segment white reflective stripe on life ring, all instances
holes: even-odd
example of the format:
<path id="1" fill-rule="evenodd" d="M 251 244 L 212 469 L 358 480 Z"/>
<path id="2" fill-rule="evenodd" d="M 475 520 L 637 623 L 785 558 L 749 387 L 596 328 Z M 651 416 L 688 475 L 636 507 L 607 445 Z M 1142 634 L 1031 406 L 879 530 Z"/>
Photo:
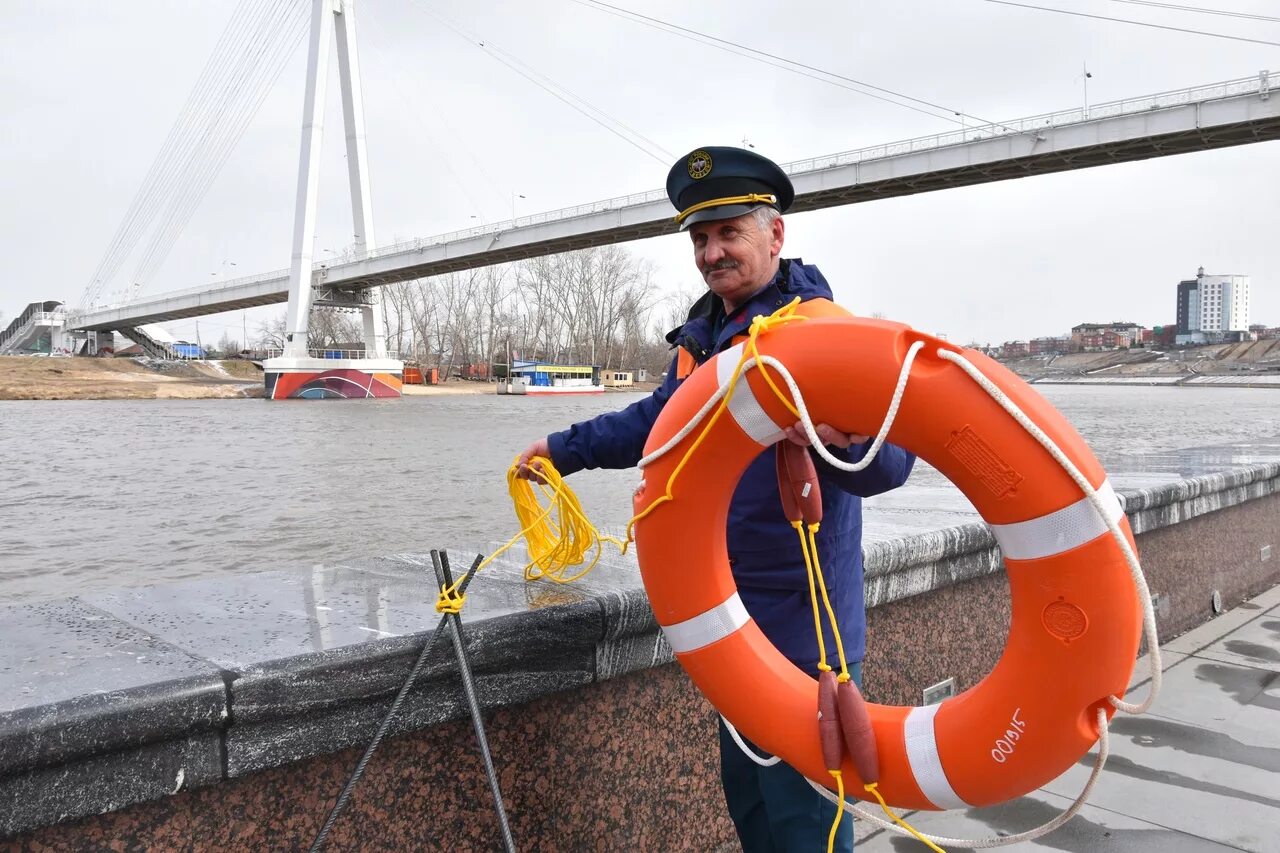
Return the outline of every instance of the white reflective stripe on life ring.
<path id="1" fill-rule="evenodd" d="M 736 590 L 730 597 L 720 604 L 689 619 L 671 626 L 663 626 L 664 635 L 675 653 L 680 654 L 697 650 L 727 637 L 738 630 L 749 621 L 750 617 Z"/>
<path id="2" fill-rule="evenodd" d="M 1088 495 L 1064 508 L 1037 518 L 1015 523 L 990 526 L 1004 556 L 1009 559 L 1028 560 L 1052 556 L 1081 546 L 1107 533 L 1109 522 L 1118 521 L 1123 515 L 1123 508 L 1109 481 L 1105 480 L 1095 491 L 1107 509 L 1107 520 L 1102 519 Z"/>
<path id="3" fill-rule="evenodd" d="M 970 806 L 956 794 L 947 778 L 938 753 L 934 719 L 942 704 L 934 704 L 910 709 L 904 723 L 904 735 L 907 758 L 915 780 L 922 793 L 939 809 L 962 809 Z"/>
<path id="4" fill-rule="evenodd" d="M 746 434 L 763 447 L 771 446 L 784 436 L 784 432 L 768 415 L 760 405 L 746 379 L 747 373 L 745 367 L 736 386 L 732 390 L 733 395 L 728 405 L 729 411 L 737 424 Z M 722 352 L 717 359 L 717 382 L 721 387 L 730 380 L 742 355 L 745 344 L 740 343 Z"/>

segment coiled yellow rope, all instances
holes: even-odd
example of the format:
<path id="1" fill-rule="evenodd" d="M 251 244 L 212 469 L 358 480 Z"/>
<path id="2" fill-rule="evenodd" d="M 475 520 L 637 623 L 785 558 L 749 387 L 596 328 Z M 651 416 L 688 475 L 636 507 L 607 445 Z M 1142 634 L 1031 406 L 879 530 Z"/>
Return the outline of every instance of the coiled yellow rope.
<path id="1" fill-rule="evenodd" d="M 530 462 L 545 481 L 538 489 L 548 500 L 547 507 L 543 507 L 532 482 L 518 477 L 518 463 L 512 465 L 507 474 L 508 488 L 521 529 L 516 538 L 526 537 L 530 559 L 525 567 L 524 578 L 530 581 L 545 578 L 560 584 L 573 582 L 589 573 L 601 558 L 603 542 L 608 542 L 616 546 L 621 554 L 626 553 L 630 540 L 625 541 L 600 533 L 588 518 L 573 490 L 566 483 L 549 458 L 536 457 Z M 585 567 L 575 573 L 569 574 L 569 568 L 584 565 L 592 548 L 595 553 Z"/>
<path id="2" fill-rule="evenodd" d="M 524 580 L 533 581 L 545 578 L 559 584 L 570 583 L 588 574 L 599 561 L 604 542 L 613 543 L 624 555 L 631 540 L 622 540 L 599 532 L 588 518 L 577 497 L 550 460 L 543 457 L 535 457 L 528 462 L 546 482 L 537 484 L 519 477 L 519 460 L 514 461 L 507 471 L 508 490 L 520 528 L 519 532 L 481 562 L 476 571 L 480 571 L 523 539 L 527 542 L 529 561 L 524 567 Z M 459 592 L 460 579 L 451 586 L 442 587 L 436 606 L 436 611 L 458 613 L 465 602 L 465 595 Z M 572 574 L 569 569 L 585 564 L 584 568 Z M 539 501 L 539 491 L 547 501 L 545 506 Z M 595 552 L 587 564 L 587 555 L 593 548 Z"/>

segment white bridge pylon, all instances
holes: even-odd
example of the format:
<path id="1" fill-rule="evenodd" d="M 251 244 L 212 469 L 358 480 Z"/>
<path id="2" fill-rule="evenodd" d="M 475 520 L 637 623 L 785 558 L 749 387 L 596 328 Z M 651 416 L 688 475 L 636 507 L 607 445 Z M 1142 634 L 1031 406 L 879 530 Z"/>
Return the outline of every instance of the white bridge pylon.
<path id="1" fill-rule="evenodd" d="M 400 397 L 404 363 L 387 357 L 379 290 L 365 286 L 323 292 L 319 303 L 314 289 L 312 256 L 319 185 L 319 159 L 323 135 L 323 117 L 331 42 L 336 34 L 356 253 L 363 255 L 376 252 L 371 204 L 355 23 L 355 0 L 314 0 L 299 165 L 299 175 L 283 354 L 263 361 L 266 395 L 271 399 L 303 399 Z M 328 358 L 332 353 L 311 353 L 307 344 L 310 313 L 314 304 L 360 309 L 363 319 L 364 350 L 350 358 Z"/>
<path id="2" fill-rule="evenodd" d="M 314 241 L 329 55 L 332 41 L 336 35 L 355 246 L 356 254 L 377 252 L 368 173 L 367 150 L 355 24 L 355 0 L 314 0 L 303 121 L 285 337 L 284 356 L 290 358 L 308 358 L 307 335 L 313 299 L 312 274 Z M 351 307 L 361 307 L 366 354 L 374 358 L 386 358 L 385 330 L 378 306 L 379 289 L 370 287 L 353 293 Z"/>

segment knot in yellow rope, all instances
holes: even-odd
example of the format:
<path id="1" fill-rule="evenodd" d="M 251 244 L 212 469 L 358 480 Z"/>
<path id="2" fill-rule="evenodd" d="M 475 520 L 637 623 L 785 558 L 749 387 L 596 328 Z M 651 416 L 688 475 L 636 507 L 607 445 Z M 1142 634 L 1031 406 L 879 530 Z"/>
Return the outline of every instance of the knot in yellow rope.
<path id="1" fill-rule="evenodd" d="M 435 606 L 436 611 L 443 614 L 460 614 L 467 596 L 452 587 L 442 587 Z"/>

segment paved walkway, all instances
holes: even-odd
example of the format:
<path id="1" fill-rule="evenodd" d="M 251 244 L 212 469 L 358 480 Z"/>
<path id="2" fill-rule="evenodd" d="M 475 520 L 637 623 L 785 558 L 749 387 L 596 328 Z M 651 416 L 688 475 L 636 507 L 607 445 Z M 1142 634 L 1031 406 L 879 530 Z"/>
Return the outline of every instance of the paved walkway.
<path id="1" fill-rule="evenodd" d="M 1070 851 L 1074 853 L 1176 853 L 1227 851 L 1280 852 L 1280 586 L 1163 645 L 1164 685 L 1151 712 L 1142 716 L 1116 715 L 1111 728 L 1111 755 L 1087 806 L 1067 824 L 1039 840 L 997 848 L 1012 851 Z M 1044 823 L 1068 807 L 1082 789 L 1094 761 L 1092 752 L 1082 763 L 1031 796 L 984 810 L 909 813 L 908 820 L 921 832 L 958 838 L 979 839 L 1018 833 Z M 911 853 L 928 850 L 921 842 L 860 823 L 857 853 Z M 1149 664 L 1144 656 L 1135 671 L 1136 697 L 1144 696 Z M 972 848 L 948 846 L 948 853 Z"/>

